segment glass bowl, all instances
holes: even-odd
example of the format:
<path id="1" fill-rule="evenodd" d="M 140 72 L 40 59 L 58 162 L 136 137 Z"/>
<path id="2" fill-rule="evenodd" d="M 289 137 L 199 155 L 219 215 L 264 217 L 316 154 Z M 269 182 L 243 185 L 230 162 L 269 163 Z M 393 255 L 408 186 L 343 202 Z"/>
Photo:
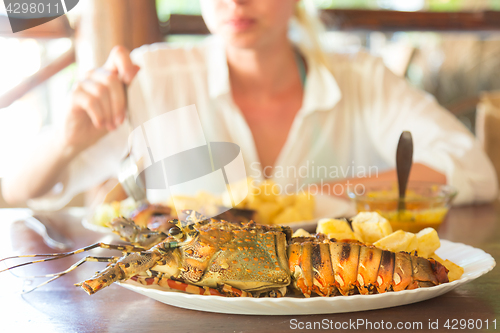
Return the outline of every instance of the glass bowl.
<path id="1" fill-rule="evenodd" d="M 398 211 L 399 196 L 398 191 L 397 182 L 393 181 L 373 181 L 366 184 L 356 186 L 349 189 L 348 194 L 354 201 L 358 212 L 373 211 L 378 213 L 388 219 L 394 231 L 401 229 L 405 231 L 413 232 L 417 232 L 425 228 L 430 227 L 437 229 L 444 219 L 457 192 L 454 188 L 448 185 L 426 182 L 410 182 L 408 185 L 405 200 L 405 210 Z"/>

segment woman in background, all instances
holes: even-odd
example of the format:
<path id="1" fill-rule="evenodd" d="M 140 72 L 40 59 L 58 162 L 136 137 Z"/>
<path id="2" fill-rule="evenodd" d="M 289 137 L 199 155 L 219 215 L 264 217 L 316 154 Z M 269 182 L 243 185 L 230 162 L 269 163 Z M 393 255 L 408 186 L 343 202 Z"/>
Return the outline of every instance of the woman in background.
<path id="1" fill-rule="evenodd" d="M 325 182 L 344 184 L 350 177 L 362 177 L 354 181 L 361 183 L 376 179 L 395 179 L 395 149 L 402 130 L 412 131 L 414 141 L 414 163 L 410 179 L 452 184 L 459 192 L 456 202 L 461 203 L 493 200 L 497 191 L 496 178 L 493 167 L 470 132 L 430 96 L 415 89 L 384 67 L 382 61 L 367 54 L 342 55 L 323 52 L 319 39 L 320 24 L 310 5 L 299 0 L 202 0 L 204 21 L 214 35 L 201 44 L 188 48 L 172 48 L 165 44 L 156 44 L 135 49 L 131 55 L 122 47 L 114 47 L 105 66 L 91 72 L 73 90 L 70 109 L 64 125 L 50 132 L 15 172 L 2 181 L 5 200 L 12 203 L 27 201 L 55 208 L 61 207 L 75 195 L 116 176 L 121 161 L 127 154 L 127 139 L 129 132 L 126 117 L 128 107 L 133 128 L 165 112 L 195 104 L 207 140 L 233 142 L 241 147 L 248 175 L 258 178 L 272 177 L 281 186 Z M 337 166 L 338 174 L 299 176 L 281 171 L 312 166 Z M 354 170 L 375 170 L 375 174 L 350 172 Z M 127 106 L 123 84 L 129 85 Z M 297 36 L 293 42 L 290 37 L 291 30 Z"/>

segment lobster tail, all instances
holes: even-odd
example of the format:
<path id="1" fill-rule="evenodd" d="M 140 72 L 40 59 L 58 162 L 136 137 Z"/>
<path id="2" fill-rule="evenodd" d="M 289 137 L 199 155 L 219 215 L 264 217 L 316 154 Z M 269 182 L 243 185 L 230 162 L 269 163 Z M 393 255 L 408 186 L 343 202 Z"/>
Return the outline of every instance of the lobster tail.
<path id="1" fill-rule="evenodd" d="M 360 250 L 358 272 L 357 276 L 357 280 L 359 284 L 359 292 L 364 295 L 371 294 L 376 292 L 377 281 L 379 269 L 379 264 L 381 260 L 382 254 L 382 250 L 374 247 L 361 246 Z"/>
<path id="2" fill-rule="evenodd" d="M 357 285 L 357 277 L 360 247 L 359 245 L 352 243 L 334 242 L 330 242 L 329 246 L 330 252 L 330 257 L 334 274 L 335 284 L 341 294 L 345 296 L 353 294 Z"/>
<path id="3" fill-rule="evenodd" d="M 448 283 L 449 281 L 448 274 L 449 270 L 443 265 L 439 262 L 431 258 L 432 259 L 428 259 L 431 265 L 433 272 L 437 279 L 440 284 L 443 283 Z"/>
<path id="4" fill-rule="evenodd" d="M 338 242 L 333 239 L 328 240 L 323 237 L 301 237 L 293 239 L 288 249 L 289 267 L 292 274 L 292 289 L 299 291 L 306 297 L 310 297 L 314 293 L 323 296 L 341 295 L 384 293 L 390 291 L 399 291 L 432 286 L 448 282 L 447 271 L 444 266 L 432 259 L 427 259 L 404 252 L 394 253 L 355 242 Z"/>
<path id="5" fill-rule="evenodd" d="M 377 280 L 376 287 L 378 293 L 384 293 L 392 290 L 393 275 L 395 267 L 395 253 L 388 251 L 382 251 L 380 263 L 378 270 Z M 376 266 L 376 263 L 373 264 Z"/>
<path id="6" fill-rule="evenodd" d="M 338 290 L 335 284 L 334 276 L 330 256 L 329 244 L 325 243 L 311 242 L 309 237 L 298 237 L 292 239 L 292 243 L 288 247 L 289 268 L 291 273 L 295 289 L 299 291 L 306 297 L 310 297 L 313 292 L 322 296 L 332 296 L 338 294 Z"/>
<path id="7" fill-rule="evenodd" d="M 313 290 L 316 294 L 327 297 L 332 295 L 337 294 L 337 288 L 335 287 L 335 283 L 332 265 L 329 259 L 330 255 L 329 244 L 325 243 L 318 244 L 313 244 L 313 253 L 312 255 L 314 271 L 314 277 Z"/>
<path id="8" fill-rule="evenodd" d="M 412 256 L 413 271 L 413 275 L 414 279 L 418 285 L 418 287 L 425 287 L 437 285 L 441 283 L 445 283 L 449 282 L 447 273 L 449 272 L 442 264 L 432 259 L 427 259 L 420 257 L 416 256 Z"/>
<path id="9" fill-rule="evenodd" d="M 393 278 L 392 285 L 392 291 L 400 291 L 408 289 L 414 289 L 418 286 L 415 283 L 413 276 L 413 271 L 412 260 L 410 254 L 404 252 L 395 253 L 395 261 Z"/>

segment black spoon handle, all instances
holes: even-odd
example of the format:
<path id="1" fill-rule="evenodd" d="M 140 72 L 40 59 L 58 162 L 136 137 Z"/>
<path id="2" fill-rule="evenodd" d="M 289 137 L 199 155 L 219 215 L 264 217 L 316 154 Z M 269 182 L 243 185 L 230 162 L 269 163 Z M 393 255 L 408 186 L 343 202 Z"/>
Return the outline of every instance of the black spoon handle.
<path id="1" fill-rule="evenodd" d="M 398 182 L 399 192 L 399 199 L 398 210 L 405 210 L 405 202 L 404 200 L 410 172 L 412 166 L 413 148 L 413 142 L 411 133 L 408 131 L 403 131 L 400 137 L 399 142 L 397 147 L 396 158 L 396 166 Z"/>

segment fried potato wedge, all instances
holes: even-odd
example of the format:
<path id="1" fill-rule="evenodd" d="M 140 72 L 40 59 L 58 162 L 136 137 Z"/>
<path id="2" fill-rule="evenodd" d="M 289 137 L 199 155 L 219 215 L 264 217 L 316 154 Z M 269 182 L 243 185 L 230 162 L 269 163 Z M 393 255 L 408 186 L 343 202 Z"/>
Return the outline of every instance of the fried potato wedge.
<path id="1" fill-rule="evenodd" d="M 356 215 L 353 219 L 352 223 L 352 227 L 355 233 L 361 236 L 363 242 L 368 243 L 374 243 L 379 240 L 391 234 L 392 232 L 392 228 L 388 220 L 383 217 L 379 214 L 375 212 L 361 212 Z"/>
<path id="2" fill-rule="evenodd" d="M 422 257 L 427 258 L 437 250 L 440 246 L 440 240 L 436 230 L 430 227 L 422 230 L 416 234 L 418 243 L 417 248 L 417 254 Z"/>
<path id="3" fill-rule="evenodd" d="M 381 249 L 382 249 L 394 252 L 398 252 L 402 251 L 410 253 L 417 250 L 417 236 L 412 233 L 399 230 L 373 243 L 373 245 Z"/>

